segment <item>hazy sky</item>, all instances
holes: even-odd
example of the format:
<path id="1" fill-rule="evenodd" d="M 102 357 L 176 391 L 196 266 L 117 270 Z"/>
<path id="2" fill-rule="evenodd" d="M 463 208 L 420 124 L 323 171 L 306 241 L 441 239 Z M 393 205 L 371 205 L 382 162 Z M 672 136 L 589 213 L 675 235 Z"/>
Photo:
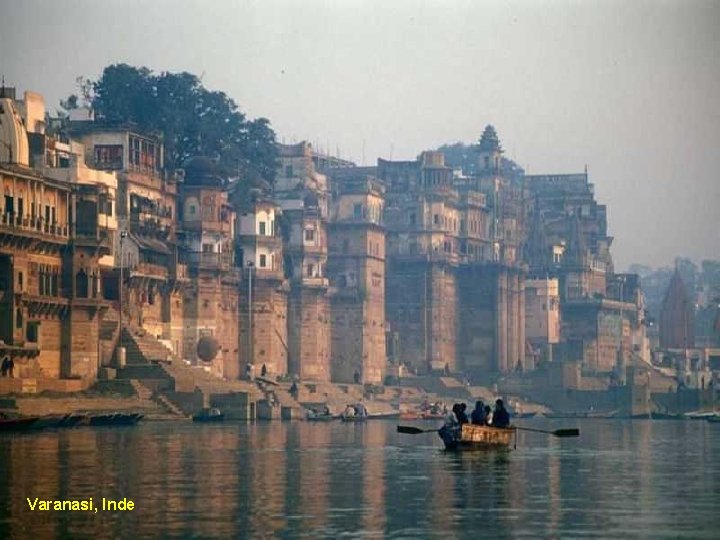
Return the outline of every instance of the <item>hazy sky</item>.
<path id="1" fill-rule="evenodd" d="M 632 262 L 667 265 L 679 254 L 698 260 L 720 256 L 720 2 L 456 1 L 194 1 L 72 1 L 0 0 L 0 70 L 8 85 L 43 92 L 52 111 L 60 98 L 77 91 L 74 81 L 79 74 L 95 79 L 107 64 L 123 62 L 162 71 L 187 71 L 201 76 L 206 87 L 227 92 L 250 117 L 267 116 L 282 141 L 306 140 L 360 163 L 372 164 L 377 157 L 407 159 L 444 142 L 477 140 L 487 122 L 495 125 L 507 154 L 532 174 L 581 172 L 586 164 L 599 201 L 607 205 L 616 266 L 621 270 Z"/>

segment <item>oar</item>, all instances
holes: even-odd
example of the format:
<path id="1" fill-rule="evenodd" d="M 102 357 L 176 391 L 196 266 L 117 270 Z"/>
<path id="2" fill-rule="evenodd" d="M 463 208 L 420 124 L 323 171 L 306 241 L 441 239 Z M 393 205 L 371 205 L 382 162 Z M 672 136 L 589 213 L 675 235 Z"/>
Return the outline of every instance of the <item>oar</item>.
<path id="1" fill-rule="evenodd" d="M 519 430 L 535 432 L 543 433 L 553 435 L 557 437 L 579 437 L 579 429 L 575 428 L 564 429 L 560 429 L 552 431 L 532 428 L 517 426 L 512 426 L 512 428 Z"/>
<path id="2" fill-rule="evenodd" d="M 440 429 L 424 429 L 411 426 L 403 426 L 397 425 L 397 432 L 401 433 L 410 434 L 417 434 L 431 432 L 436 432 Z"/>

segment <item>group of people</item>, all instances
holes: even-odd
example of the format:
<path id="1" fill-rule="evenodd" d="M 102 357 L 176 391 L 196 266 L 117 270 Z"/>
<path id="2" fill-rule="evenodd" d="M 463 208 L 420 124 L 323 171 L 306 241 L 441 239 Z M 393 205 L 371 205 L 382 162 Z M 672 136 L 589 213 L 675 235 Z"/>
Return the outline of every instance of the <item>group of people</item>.
<path id="1" fill-rule="evenodd" d="M 510 415 L 505 407 L 502 399 L 496 399 L 494 412 L 489 405 L 485 405 L 481 400 L 476 401 L 475 408 L 472 412 L 469 419 L 466 412 L 467 408 L 466 403 L 455 403 L 452 408 L 452 411 L 446 416 L 445 425 L 449 427 L 458 426 L 468 423 L 475 425 L 486 425 L 496 427 L 505 428 L 510 425 Z"/>
<path id="2" fill-rule="evenodd" d="M 367 409 L 363 403 L 357 403 L 355 404 L 348 404 L 344 411 L 343 416 L 348 417 L 367 417 L 368 413 Z"/>

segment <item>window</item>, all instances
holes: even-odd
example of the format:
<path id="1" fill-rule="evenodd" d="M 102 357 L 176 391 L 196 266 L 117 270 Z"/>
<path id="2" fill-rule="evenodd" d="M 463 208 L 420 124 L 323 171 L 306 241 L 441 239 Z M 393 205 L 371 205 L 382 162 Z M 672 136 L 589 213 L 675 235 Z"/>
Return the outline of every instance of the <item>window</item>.
<path id="1" fill-rule="evenodd" d="M 265 236 L 266 234 L 266 223 L 265 221 L 261 221 L 260 223 L 259 221 L 259 234 Z"/>
<path id="2" fill-rule="evenodd" d="M 353 206 L 353 218 L 357 220 L 363 219 L 362 218 L 362 213 L 363 207 L 362 209 L 362 204 L 356 202 Z"/>
<path id="3" fill-rule="evenodd" d="M 409 216 L 409 221 L 410 225 L 416 225 L 416 215 L 415 213 L 411 213 Z"/>
<path id="4" fill-rule="evenodd" d="M 437 225 L 440 223 L 440 217 L 438 214 L 434 214 L 433 217 L 433 222 L 436 226 Z"/>
<path id="5" fill-rule="evenodd" d="M 190 216 L 195 216 L 196 214 L 196 206 L 194 205 L 190 205 L 188 209 L 188 212 Z"/>
<path id="6" fill-rule="evenodd" d="M 5 196 L 4 206 L 5 214 L 13 214 L 14 212 L 14 200 L 12 196 L 6 195 Z"/>
<path id="7" fill-rule="evenodd" d="M 18 272 L 18 282 L 19 290 L 22 291 L 23 289 L 23 272 Z"/>
<path id="8" fill-rule="evenodd" d="M 123 149 L 122 145 L 94 145 L 94 156 L 95 166 L 99 169 L 108 169 L 115 170 L 123 168 Z"/>
<path id="9" fill-rule="evenodd" d="M 266 266 L 267 258 L 265 254 L 261 254 L 259 257 L 259 267 L 261 268 L 265 268 Z"/>
<path id="10" fill-rule="evenodd" d="M 305 229 L 305 242 L 314 242 L 315 240 L 315 230 L 313 229 Z"/>
<path id="11" fill-rule="evenodd" d="M 39 330 L 40 322 L 34 321 L 27 323 L 26 332 L 26 341 L 33 343 L 37 343 L 38 341 Z"/>
<path id="12" fill-rule="evenodd" d="M 314 277 L 314 265 L 312 264 L 308 264 L 306 268 L 307 276 L 308 277 Z"/>
<path id="13" fill-rule="evenodd" d="M 206 243 L 202 244 L 202 252 L 205 253 L 213 253 L 214 251 L 214 245 L 210 243 Z"/>

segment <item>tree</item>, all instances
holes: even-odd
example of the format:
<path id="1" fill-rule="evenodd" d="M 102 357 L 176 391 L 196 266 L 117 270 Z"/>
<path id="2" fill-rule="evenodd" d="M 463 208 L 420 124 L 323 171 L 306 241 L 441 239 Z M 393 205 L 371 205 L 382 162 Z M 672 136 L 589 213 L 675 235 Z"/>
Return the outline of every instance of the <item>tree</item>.
<path id="1" fill-rule="evenodd" d="M 165 167 L 170 170 L 181 167 L 190 157 L 200 155 L 216 159 L 221 168 L 230 176 L 237 176 L 250 183 L 273 184 L 277 165 L 277 154 L 275 134 L 266 118 L 248 121 L 235 102 L 223 92 L 207 90 L 197 76 L 186 72 L 176 73 L 164 72 L 157 74 L 145 67 L 136 67 L 125 64 L 115 64 L 106 67 L 98 80 L 92 82 L 81 78 L 81 91 L 90 101 L 97 119 L 111 124 L 135 125 L 140 131 L 162 135 L 165 148 Z M 77 103 L 77 98 L 70 97 L 62 105 Z M 93 91 L 86 85 L 91 82 Z"/>

